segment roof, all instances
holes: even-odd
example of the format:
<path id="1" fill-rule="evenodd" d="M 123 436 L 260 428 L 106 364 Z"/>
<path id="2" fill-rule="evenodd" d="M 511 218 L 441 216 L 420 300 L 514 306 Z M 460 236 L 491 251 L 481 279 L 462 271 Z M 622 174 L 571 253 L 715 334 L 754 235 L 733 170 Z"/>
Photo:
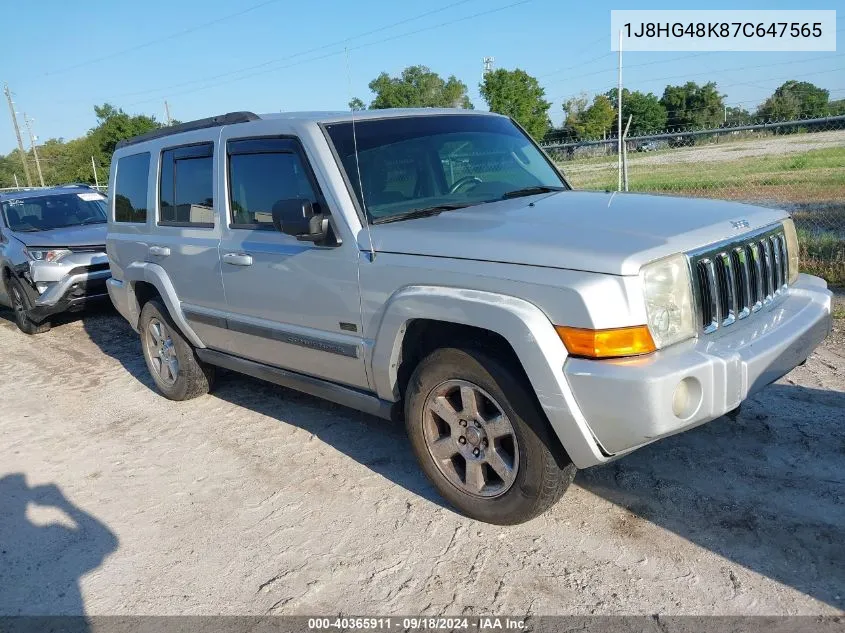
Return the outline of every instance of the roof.
<path id="1" fill-rule="evenodd" d="M 445 115 L 468 115 L 501 116 L 490 112 L 462 109 L 438 108 L 395 108 L 391 109 L 379 109 L 356 111 L 309 111 L 261 114 L 259 118 L 270 120 L 288 119 L 310 121 L 321 123 L 352 121 L 353 117 L 356 121 L 363 120 L 420 116 Z"/>
<path id="2" fill-rule="evenodd" d="M 293 120 L 320 123 L 332 123 L 364 120 L 418 116 L 447 115 L 468 115 L 501 116 L 493 113 L 461 109 L 431 108 L 408 108 L 406 109 L 383 109 L 359 111 L 309 112 L 268 113 L 260 116 L 248 111 L 233 112 L 161 128 L 117 142 L 116 149 L 185 132 L 250 122 L 258 120 Z"/>
<path id="3" fill-rule="evenodd" d="M 39 188 L 27 188 L 14 191 L 0 192 L 0 200 L 4 201 L 12 199 L 18 200 L 20 199 L 33 198 L 54 195 L 79 193 L 83 191 L 97 192 L 103 194 L 92 187 L 82 184 L 75 184 L 71 185 L 65 185 L 53 187 Z"/>

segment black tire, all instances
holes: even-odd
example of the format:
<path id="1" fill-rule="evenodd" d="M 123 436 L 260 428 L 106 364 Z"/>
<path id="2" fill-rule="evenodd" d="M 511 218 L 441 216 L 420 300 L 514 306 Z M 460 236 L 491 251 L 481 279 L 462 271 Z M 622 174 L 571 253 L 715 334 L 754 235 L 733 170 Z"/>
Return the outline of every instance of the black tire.
<path id="1" fill-rule="evenodd" d="M 9 293 L 17 327 L 24 333 L 30 335 L 44 333 L 50 330 L 51 326 L 50 322 L 46 320 L 41 322 L 34 321 L 30 318 L 29 313 L 31 307 L 27 293 L 19 280 L 11 277 L 9 287 Z"/>
<path id="2" fill-rule="evenodd" d="M 414 451 L 426 475 L 444 497 L 461 512 L 472 518 L 489 523 L 507 525 L 522 523 L 538 516 L 558 501 L 574 478 L 576 469 L 559 443 L 523 376 L 512 371 L 494 357 L 474 349 L 443 348 L 435 351 L 421 361 L 411 376 L 406 393 L 405 404 L 406 427 Z M 424 428 L 427 400 L 435 391 L 455 381 L 470 383 L 481 388 L 508 419 L 516 442 L 514 465 L 516 473 L 511 486 L 497 496 L 483 498 L 469 493 L 451 481 L 441 470 L 429 449 Z M 450 425 L 445 433 L 451 437 L 454 433 Z M 467 474 L 470 466 L 464 461 Z M 490 471 L 483 477 L 486 483 Z M 489 446 L 485 437 L 483 447 Z M 468 445 L 465 437 L 462 445 Z"/>
<path id="3" fill-rule="evenodd" d="M 169 399 L 177 401 L 187 400 L 208 393 L 214 381 L 215 368 L 199 360 L 192 345 L 187 341 L 176 326 L 162 302 L 157 299 L 152 299 L 143 306 L 139 320 L 139 330 L 144 358 L 150 373 L 159 391 Z M 166 357 L 169 361 L 175 358 L 177 363 L 175 372 L 165 371 L 168 375 L 163 377 L 160 367 L 164 365 L 172 367 L 169 362 L 165 362 L 158 352 L 163 347 L 167 348 Z M 156 344 L 151 333 L 151 324 L 160 324 L 163 328 L 157 325 L 153 328 L 163 332 L 162 339 L 171 343 L 161 347 Z M 176 377 L 170 379 L 174 372 Z"/>

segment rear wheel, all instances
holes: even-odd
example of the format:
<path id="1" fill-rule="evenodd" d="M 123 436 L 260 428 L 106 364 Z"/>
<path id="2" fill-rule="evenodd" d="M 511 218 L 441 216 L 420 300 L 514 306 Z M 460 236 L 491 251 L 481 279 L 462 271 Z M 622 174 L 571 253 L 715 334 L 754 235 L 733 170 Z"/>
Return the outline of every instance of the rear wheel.
<path id="1" fill-rule="evenodd" d="M 526 521 L 542 513 L 557 501 L 574 478 L 576 469 L 557 443 L 541 410 L 520 376 L 505 367 L 500 361 L 477 350 L 448 348 L 435 351 L 420 363 L 411 377 L 406 396 L 406 424 L 411 443 L 425 473 L 446 499 L 462 512 L 476 519 L 497 524 L 514 524 Z"/>
<path id="2" fill-rule="evenodd" d="M 214 377 L 214 367 L 201 362 L 197 357 L 194 349 L 177 328 L 163 304 L 158 299 L 152 299 L 143 306 L 139 321 L 139 329 L 144 357 L 148 368 L 158 389 L 163 395 L 172 400 L 186 400 L 205 394 L 210 390 Z"/>
<path id="3" fill-rule="evenodd" d="M 29 315 L 30 306 L 27 294 L 21 284 L 17 279 L 11 279 L 9 285 L 11 301 L 17 327 L 24 333 L 32 335 L 46 332 L 50 330 L 51 326 L 50 321 L 44 321 L 39 323 L 32 320 Z"/>

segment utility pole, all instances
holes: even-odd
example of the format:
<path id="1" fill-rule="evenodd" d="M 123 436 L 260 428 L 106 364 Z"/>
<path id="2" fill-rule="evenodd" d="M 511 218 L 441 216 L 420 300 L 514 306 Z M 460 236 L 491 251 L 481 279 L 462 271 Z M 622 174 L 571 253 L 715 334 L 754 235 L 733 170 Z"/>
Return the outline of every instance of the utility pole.
<path id="1" fill-rule="evenodd" d="M 166 99 L 164 102 L 167 126 L 171 126 L 172 122 L 172 119 L 170 114 L 169 105 Z"/>
<path id="2" fill-rule="evenodd" d="M 494 57 L 485 57 L 482 59 L 483 65 L 482 78 L 482 82 L 484 81 L 484 77 L 488 74 L 493 71 Z"/>
<path id="3" fill-rule="evenodd" d="M 26 113 L 24 113 L 24 119 L 31 145 L 36 165 L 41 187 L 45 187 L 45 183 L 40 165 L 40 161 L 37 152 L 35 141 L 36 140 L 32 133 L 31 124 L 32 120 L 27 117 Z"/>
<path id="4" fill-rule="evenodd" d="M 93 173 L 95 180 L 95 186 L 99 191 L 99 184 L 97 171 L 95 162 L 93 156 L 91 156 L 91 161 L 93 172 Z"/>
<path id="5" fill-rule="evenodd" d="M 4 84 L 4 92 L 7 99 L 16 136 L 18 147 L 21 157 L 23 163 L 24 171 L 28 186 L 32 187 L 32 182 L 27 161 L 27 157 L 24 148 L 14 108 L 14 104 L 12 100 L 10 91 L 7 84 Z"/>
<path id="6" fill-rule="evenodd" d="M 724 105 L 724 122 L 726 125 L 727 121 L 727 112 L 728 106 L 726 105 Z"/>
<path id="7" fill-rule="evenodd" d="M 623 186 L 623 161 L 622 152 L 623 148 L 622 111 L 622 94 L 623 90 L 622 85 L 622 30 L 620 29 L 619 34 L 618 57 L 618 72 L 617 95 L 617 103 L 618 119 L 617 123 L 618 141 L 618 191 L 621 191 Z"/>

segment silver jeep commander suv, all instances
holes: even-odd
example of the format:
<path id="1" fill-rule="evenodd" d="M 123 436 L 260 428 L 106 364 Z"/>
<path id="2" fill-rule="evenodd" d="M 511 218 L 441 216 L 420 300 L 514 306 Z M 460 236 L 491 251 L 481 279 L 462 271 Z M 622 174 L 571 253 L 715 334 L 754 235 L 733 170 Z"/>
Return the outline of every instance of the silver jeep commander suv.
<path id="1" fill-rule="evenodd" d="M 653 441 L 715 419 L 805 360 L 831 329 L 831 296 L 823 280 L 798 273 L 798 246 L 793 222 L 785 212 L 728 202 L 641 195 L 575 192 L 531 139 L 510 118 L 480 112 L 426 109 L 265 115 L 234 113 L 152 132 L 119 145 L 112 162 L 107 250 L 113 275 L 107 285 L 114 304 L 140 334 L 145 361 L 161 393 L 179 401 L 208 392 L 217 365 L 288 386 L 379 416 L 402 419 L 422 468 L 449 503 L 478 520 L 505 524 L 522 522 L 546 510 L 562 495 L 578 469 L 605 463 Z"/>
<path id="2" fill-rule="evenodd" d="M 13 308 L 17 325 L 24 333 L 33 334 L 49 330 L 51 316 L 61 312 L 79 310 L 92 300 L 108 298 L 105 281 L 110 275 L 105 249 L 106 227 L 106 203 L 102 194 L 84 185 L 71 185 L 56 188 L 24 190 L 0 195 L 0 303 Z"/>

